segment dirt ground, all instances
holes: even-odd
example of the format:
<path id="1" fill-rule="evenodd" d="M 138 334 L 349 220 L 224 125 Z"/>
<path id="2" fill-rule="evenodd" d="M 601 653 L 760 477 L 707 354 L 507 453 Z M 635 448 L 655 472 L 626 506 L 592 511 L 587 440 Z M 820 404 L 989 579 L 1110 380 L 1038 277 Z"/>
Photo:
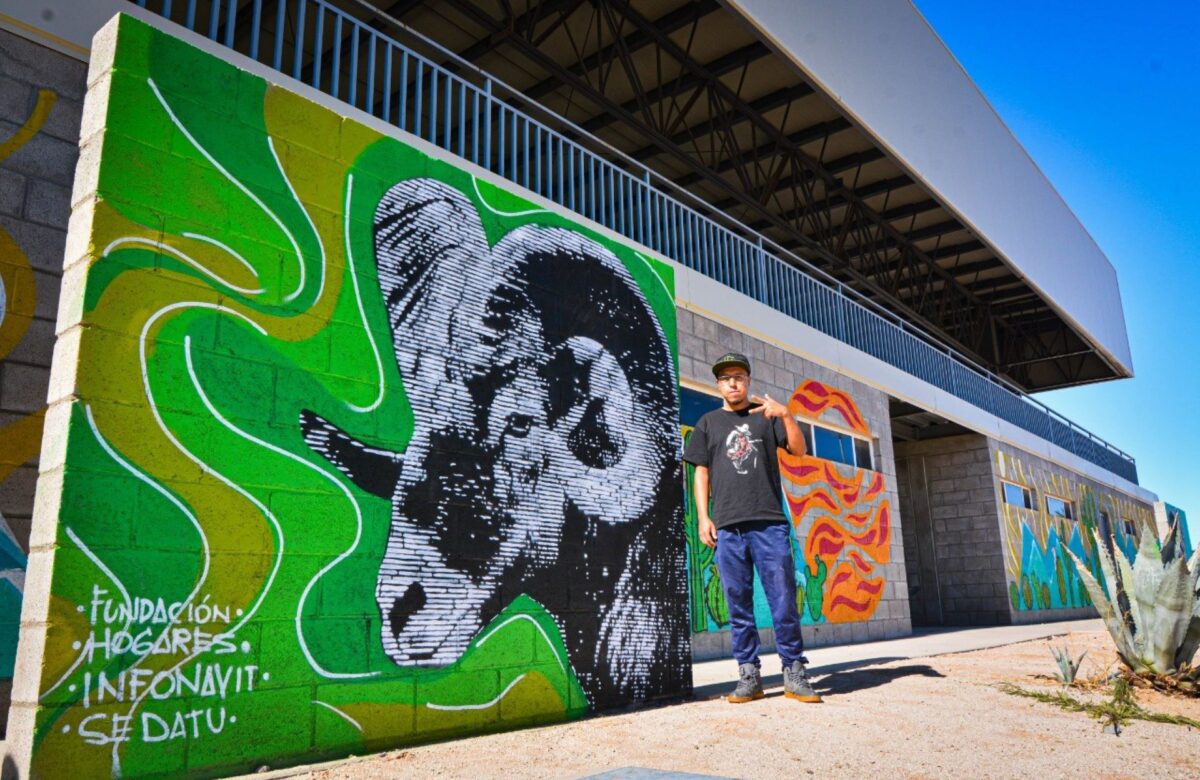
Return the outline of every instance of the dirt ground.
<path id="1" fill-rule="evenodd" d="M 576 778 L 629 766 L 739 778 L 818 777 L 961 777 L 1200 778 L 1200 732 L 1184 726 L 1134 721 L 1116 738 L 1085 714 L 1065 712 L 1051 705 L 1002 693 L 995 686 L 1004 680 L 1028 688 L 1056 691 L 1049 645 L 1062 645 L 1063 637 L 965 653 L 840 669 L 816 678 L 816 687 L 826 697 L 823 705 L 802 704 L 783 698 L 779 676 L 768 678 L 768 698 L 745 705 L 729 705 L 715 691 L 700 691 L 710 698 L 542 728 L 479 737 L 406 749 L 343 763 L 304 775 L 309 778 L 442 777 L 455 778 L 526 777 Z M 1075 632 L 1064 639 L 1075 653 L 1088 649 L 1080 677 L 1095 677 L 1117 667 L 1109 636 L 1101 632 Z M 1200 719 L 1200 699 L 1182 700 L 1138 689 L 1137 700 L 1146 709 Z"/>

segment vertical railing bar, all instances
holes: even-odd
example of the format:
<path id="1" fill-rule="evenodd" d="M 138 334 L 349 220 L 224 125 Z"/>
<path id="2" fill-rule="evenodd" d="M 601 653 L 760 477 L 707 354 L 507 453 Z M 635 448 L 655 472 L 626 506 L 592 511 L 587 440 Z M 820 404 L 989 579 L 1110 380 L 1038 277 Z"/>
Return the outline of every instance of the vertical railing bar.
<path id="1" fill-rule="evenodd" d="M 220 0 L 212 0 L 209 11 L 209 30 L 207 36 L 209 39 L 215 42 L 217 38 L 219 22 L 220 18 L 221 4 Z M 300 0 L 302 3 L 304 0 Z"/>
<path id="2" fill-rule="evenodd" d="M 285 12 L 285 0 L 277 0 L 274 49 L 273 54 L 273 68 L 278 71 L 282 71 L 282 58 Z M 188 11 L 188 28 L 193 30 L 195 0 L 190 0 Z"/>
<path id="3" fill-rule="evenodd" d="M 409 53 L 402 49 L 401 53 L 400 72 L 399 76 L 400 82 L 400 93 L 398 101 L 398 125 L 401 130 L 406 130 L 408 125 L 408 69 Z"/>
<path id="4" fill-rule="evenodd" d="M 452 122 L 453 112 L 452 90 L 454 78 L 453 75 L 443 74 L 445 86 L 442 104 L 443 104 L 443 148 L 449 151 L 453 149 L 453 137 L 452 139 L 453 126 Z"/>
<path id="5" fill-rule="evenodd" d="M 301 80 L 301 70 L 303 54 L 303 47 L 305 27 L 305 16 L 307 0 L 298 0 L 297 20 L 296 25 L 296 38 L 294 46 L 293 59 L 293 70 L 292 77 L 297 80 Z"/>
<path id="6" fill-rule="evenodd" d="M 439 70 L 432 62 L 429 67 L 429 86 L 427 92 L 429 102 L 428 119 L 428 141 L 433 144 L 437 145 L 438 101 L 438 80 L 440 75 Z"/>
<path id="7" fill-rule="evenodd" d="M 384 121 L 390 123 L 391 119 L 392 71 L 392 54 L 394 46 L 390 41 L 385 41 L 384 65 L 383 106 L 383 117 Z"/>
<path id="8" fill-rule="evenodd" d="M 334 13 L 334 28 L 333 32 L 334 42 L 331 65 L 331 94 L 334 98 L 338 98 L 340 91 L 341 63 L 342 41 L 342 15 L 339 13 Z"/>
<path id="9" fill-rule="evenodd" d="M 251 34 L 250 59 L 257 61 L 259 53 L 259 40 L 261 29 L 262 5 L 262 0 L 253 0 L 252 9 Z M 166 15 L 169 17 L 170 0 L 167 0 L 166 6 L 168 10 Z"/>
<path id="10" fill-rule="evenodd" d="M 312 86 L 316 89 L 320 89 L 321 72 L 324 64 L 323 33 L 325 11 L 321 5 L 317 5 L 315 9 L 316 16 L 315 35 L 315 45 L 313 61 L 313 71 Z"/>
<path id="11" fill-rule="evenodd" d="M 374 97 L 376 66 L 376 40 L 378 36 L 375 32 L 368 30 L 369 40 L 367 62 L 367 92 L 364 104 L 364 109 L 370 114 L 375 115 L 375 104 Z"/>
<path id="12" fill-rule="evenodd" d="M 491 170 L 491 137 L 492 123 L 491 119 L 492 111 L 492 81 L 489 79 L 485 81 L 485 97 L 484 101 L 485 106 L 484 115 L 484 168 Z M 502 149 L 502 140 L 500 145 Z"/>
<path id="13" fill-rule="evenodd" d="M 197 0 L 189 0 L 187 8 L 186 19 L 186 28 L 195 32 L 195 21 L 197 5 Z M 284 15 L 284 0 L 277 0 L 277 16 L 281 21 Z M 283 26 L 282 21 L 278 22 L 276 29 L 277 36 L 280 41 L 279 46 L 283 45 L 281 39 Z"/>
<path id="14" fill-rule="evenodd" d="M 458 136 L 458 153 L 460 157 L 467 158 L 466 151 L 466 94 L 467 84 L 464 82 L 458 82 L 459 97 L 458 106 L 458 127 L 459 131 Z M 473 124 L 472 127 L 473 131 L 472 136 L 478 136 Z M 471 157 L 471 162 L 476 162 L 476 158 Z"/>
<path id="15" fill-rule="evenodd" d="M 534 140 L 533 139 L 534 167 L 534 182 L 533 191 L 540 195 L 544 195 L 543 186 L 542 143 L 542 128 L 534 122 L 533 130 Z"/>
<path id="16" fill-rule="evenodd" d="M 480 126 L 480 92 L 476 89 L 472 89 L 472 120 L 471 125 L 472 131 L 471 135 L 472 153 L 471 159 L 476 165 L 481 164 L 480 151 L 480 139 L 482 134 Z"/>
<path id="17" fill-rule="evenodd" d="M 416 61 L 416 71 L 414 79 L 414 86 L 415 88 L 413 110 L 413 134 L 418 137 L 422 137 L 421 129 L 423 122 L 423 94 L 424 72 L 424 61 L 420 58 L 413 57 Z"/>
<path id="18" fill-rule="evenodd" d="M 224 45 L 229 48 L 234 48 L 234 40 L 237 6 L 238 0 L 229 0 L 228 8 L 226 12 L 225 35 L 225 40 Z M 169 17 L 169 6 L 165 11 L 165 15 Z"/>
<path id="19" fill-rule="evenodd" d="M 351 30 L 350 53 L 350 65 L 348 91 L 348 102 L 352 107 L 356 107 L 357 103 L 359 48 L 359 26 L 357 22 L 353 20 L 349 20 Z"/>

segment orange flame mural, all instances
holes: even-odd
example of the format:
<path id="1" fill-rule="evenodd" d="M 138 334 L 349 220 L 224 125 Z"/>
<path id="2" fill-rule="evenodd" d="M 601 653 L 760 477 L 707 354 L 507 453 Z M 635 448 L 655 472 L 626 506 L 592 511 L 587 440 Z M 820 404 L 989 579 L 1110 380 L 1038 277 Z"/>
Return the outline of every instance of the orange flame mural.
<path id="1" fill-rule="evenodd" d="M 884 592 L 885 578 L 879 567 L 890 560 L 891 510 L 882 473 L 842 465 L 810 455 L 793 456 L 781 451 L 780 462 L 786 501 L 798 539 L 802 542 L 808 572 L 828 571 L 820 613 L 831 623 L 869 620 Z M 806 380 L 794 392 L 787 407 L 792 415 L 818 422 L 824 419 L 865 436 L 872 435 L 852 397 L 812 380 Z"/>

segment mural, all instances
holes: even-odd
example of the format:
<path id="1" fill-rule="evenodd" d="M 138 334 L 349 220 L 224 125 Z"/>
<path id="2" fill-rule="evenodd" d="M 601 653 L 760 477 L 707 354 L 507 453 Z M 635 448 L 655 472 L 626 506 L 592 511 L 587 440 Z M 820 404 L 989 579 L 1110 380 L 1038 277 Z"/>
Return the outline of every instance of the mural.
<path id="1" fill-rule="evenodd" d="M 884 592 L 885 578 L 877 567 L 890 561 L 891 510 L 882 473 L 844 465 L 810 455 L 794 456 L 780 452 L 780 465 L 786 515 L 790 518 L 795 532 L 793 539 L 799 614 L 804 625 L 866 621 L 872 616 Z M 728 627 L 728 612 L 711 550 L 698 542 L 695 509 L 689 490 L 686 501 L 692 626 L 693 631 L 717 631 Z M 788 410 L 798 418 L 827 423 L 870 437 L 871 432 L 852 397 L 811 379 L 798 385 L 788 402 Z M 770 612 L 756 575 L 755 588 L 755 613 L 758 626 L 770 627 Z M 691 480 L 692 468 L 685 463 L 686 479 Z M 685 438 L 692 429 L 684 427 Z"/>
<path id="2" fill-rule="evenodd" d="M 1153 518 L 1150 509 L 1114 493 L 1099 493 L 1091 486 L 1072 479 L 1066 474 L 1002 450 L 995 451 L 997 476 L 1032 491 L 1033 509 L 1000 501 L 1000 508 L 1004 531 L 1004 556 L 1011 607 L 1018 611 L 1088 607 L 1092 603 L 1069 557 L 1063 551 L 1069 550 L 1085 563 L 1097 581 L 1104 582 L 1092 532 L 1101 529 L 1103 517 L 1107 517 L 1114 544 L 1132 563 L 1137 551 L 1136 535 L 1142 527 L 1153 533 Z M 1046 505 L 1046 495 L 1070 501 L 1075 515 L 1070 519 L 1049 514 Z"/>
<path id="3" fill-rule="evenodd" d="M 34 318 L 37 296 L 34 273 L 27 257 L 11 235 L 0 225 L 0 361 L 4 360 L 23 340 Z M 0 646 L 0 679 L 12 679 L 15 659 L 27 557 L 4 517 L 0 512 Z M 0 484 L 8 479 L 16 469 L 36 458 L 41 441 L 45 409 L 43 408 L 0 424 Z M 0 163 L 26 145 L 41 129 L 49 117 L 58 97 L 53 91 L 41 88 L 35 105 L 28 118 L 10 137 L 0 143 Z M 28 500 L 32 506 L 32 494 Z"/>
<path id="4" fill-rule="evenodd" d="M 68 438 L 32 766 L 38 776 L 204 774 L 376 749 L 405 742 L 553 721 L 631 701 L 686 693 L 691 686 L 678 447 L 673 279 L 670 268 L 488 182 L 202 53 L 135 20 L 121 16 L 110 96 L 91 239 L 95 257 L 81 280 L 80 324 L 62 338 L 79 340 L 75 403 L 52 409 Z"/>

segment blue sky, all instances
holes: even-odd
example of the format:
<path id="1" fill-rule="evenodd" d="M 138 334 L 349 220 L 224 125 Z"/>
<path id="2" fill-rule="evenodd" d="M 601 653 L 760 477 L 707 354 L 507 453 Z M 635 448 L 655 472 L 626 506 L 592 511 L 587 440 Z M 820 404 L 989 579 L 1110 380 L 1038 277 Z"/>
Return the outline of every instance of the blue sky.
<path id="1" fill-rule="evenodd" d="M 917 6 L 1076 214 L 1117 269 L 1134 364 L 1135 378 L 1040 394 L 1043 401 L 1137 458 L 1140 483 L 1188 513 L 1192 539 L 1200 542 L 1200 288 L 1200 43 L 1200 2 L 1103 2 L 915 0 Z"/>

